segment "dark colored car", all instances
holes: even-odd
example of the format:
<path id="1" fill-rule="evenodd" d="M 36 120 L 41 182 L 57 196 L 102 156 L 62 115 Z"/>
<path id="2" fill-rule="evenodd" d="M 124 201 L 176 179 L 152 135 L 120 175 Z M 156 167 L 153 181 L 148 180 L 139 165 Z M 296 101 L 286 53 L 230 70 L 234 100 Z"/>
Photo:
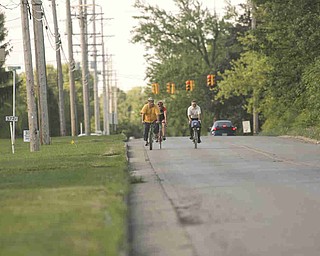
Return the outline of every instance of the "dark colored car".
<path id="1" fill-rule="evenodd" d="M 210 131 L 211 135 L 216 136 L 232 136 L 236 135 L 236 132 L 237 128 L 233 126 L 232 122 L 229 120 L 219 120 L 215 121 Z"/>

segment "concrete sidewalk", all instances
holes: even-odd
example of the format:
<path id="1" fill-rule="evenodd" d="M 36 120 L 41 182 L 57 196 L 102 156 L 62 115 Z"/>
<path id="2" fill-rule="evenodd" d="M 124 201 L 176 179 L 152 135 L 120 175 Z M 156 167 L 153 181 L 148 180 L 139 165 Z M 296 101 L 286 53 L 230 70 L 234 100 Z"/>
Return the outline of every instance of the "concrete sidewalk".
<path id="1" fill-rule="evenodd" d="M 176 212 L 166 194 L 161 183 L 148 158 L 147 153 L 142 140 L 138 139 L 128 141 L 128 157 L 130 167 L 133 174 L 138 180 L 142 178 L 143 182 L 132 184 L 132 191 L 128 199 L 129 209 L 129 241 L 128 256 L 196 256 L 190 240 L 186 231 L 178 219 Z"/>

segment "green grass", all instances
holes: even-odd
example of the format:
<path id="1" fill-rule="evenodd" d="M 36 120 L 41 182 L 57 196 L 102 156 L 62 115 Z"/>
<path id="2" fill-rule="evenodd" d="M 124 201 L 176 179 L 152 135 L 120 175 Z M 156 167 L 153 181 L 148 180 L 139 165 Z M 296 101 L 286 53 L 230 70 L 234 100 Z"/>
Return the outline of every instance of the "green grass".
<path id="1" fill-rule="evenodd" d="M 0 255 L 13 256 L 45 256 L 83 255 L 90 256 L 100 255 L 117 256 L 125 245 L 126 217 L 127 212 L 125 198 L 129 190 L 130 178 L 127 165 L 124 140 L 123 135 L 110 135 L 112 136 L 86 137 L 74 138 L 75 144 L 71 144 L 72 137 L 53 138 L 51 145 L 42 146 L 39 152 L 29 152 L 29 144 L 17 139 L 14 155 L 11 151 L 10 140 L 0 140 Z"/>

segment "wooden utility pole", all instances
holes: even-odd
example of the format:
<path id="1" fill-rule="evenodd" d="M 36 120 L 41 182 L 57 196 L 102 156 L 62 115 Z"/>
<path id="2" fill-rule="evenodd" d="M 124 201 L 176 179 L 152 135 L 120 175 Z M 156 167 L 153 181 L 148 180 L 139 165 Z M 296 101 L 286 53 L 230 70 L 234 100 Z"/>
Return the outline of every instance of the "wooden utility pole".
<path id="1" fill-rule="evenodd" d="M 253 134 L 258 134 L 259 130 L 259 115 L 257 110 L 258 104 L 258 97 L 255 92 L 255 90 L 254 89 L 253 96 Z M 252 18 L 252 25 L 251 23 L 252 30 L 256 29 L 256 16 L 255 18 L 256 12 L 256 7 L 253 1 L 251 0 Z"/>
<path id="2" fill-rule="evenodd" d="M 103 87 L 103 134 L 106 135 L 110 135 L 110 131 L 109 112 L 109 102 L 106 78 L 106 69 L 105 52 L 104 39 L 104 35 L 103 28 L 104 30 L 103 23 L 103 18 L 101 18 L 101 36 L 102 56 L 102 67 Z"/>
<path id="3" fill-rule="evenodd" d="M 72 23 L 70 5 L 70 0 L 66 0 L 66 11 L 67 27 L 68 43 L 69 73 L 70 98 L 70 109 L 71 133 L 72 137 L 77 136 L 76 112 L 75 81 L 74 75 L 75 63 L 73 55 L 73 43 L 72 36 L 73 32 L 72 27 Z"/>
<path id="4" fill-rule="evenodd" d="M 23 41 L 24 54 L 26 78 L 27 99 L 28 115 L 28 119 L 30 139 L 30 152 L 40 151 L 40 147 L 37 120 L 37 114 L 35 98 L 35 93 L 33 72 L 31 48 L 29 26 L 28 13 L 31 9 L 27 0 L 20 0 L 21 18 L 22 29 Z"/>
<path id="5" fill-rule="evenodd" d="M 98 83 L 97 64 L 97 56 L 96 37 L 96 5 L 95 0 L 93 0 L 93 48 L 94 68 L 94 83 L 93 87 L 94 95 L 94 109 L 95 127 L 95 131 L 96 133 L 101 132 L 100 123 L 100 109 L 98 87 Z"/>
<path id="6" fill-rule="evenodd" d="M 117 106 L 118 102 L 118 97 L 117 99 L 118 95 L 117 80 L 117 76 L 115 70 L 114 72 L 114 96 L 113 94 L 114 100 L 114 109 L 113 107 L 114 111 L 114 131 L 118 130 L 117 129 L 118 119 L 118 110 Z"/>
<path id="7" fill-rule="evenodd" d="M 83 97 L 84 118 L 85 134 L 86 135 L 90 135 L 91 131 L 90 126 L 90 109 L 88 81 L 89 77 L 88 70 L 88 53 L 86 37 L 87 26 L 87 22 L 86 20 L 87 18 L 84 9 L 86 9 L 85 5 L 82 4 L 82 0 L 79 0 L 79 8 L 80 30 L 81 43 L 82 59 L 82 75 Z"/>
<path id="8" fill-rule="evenodd" d="M 64 100 L 63 81 L 63 77 L 61 59 L 61 54 L 60 50 L 61 44 L 61 40 L 59 32 L 57 19 L 56 4 L 55 0 L 51 0 L 52 2 L 52 8 L 54 25 L 55 41 L 55 45 L 57 68 L 58 88 L 59 94 L 59 111 L 60 131 L 60 136 L 66 136 L 66 126 L 65 117 Z"/>
<path id="9" fill-rule="evenodd" d="M 38 83 L 39 88 L 40 110 L 40 125 L 41 129 L 40 130 L 41 142 L 46 145 L 50 144 L 49 121 L 48 113 L 47 94 L 47 80 L 46 69 L 45 50 L 43 29 L 43 25 L 42 18 L 43 20 L 42 0 L 32 0 L 32 9 L 34 29 L 34 38 L 35 44 L 36 62 L 37 72 L 39 84 Z"/>

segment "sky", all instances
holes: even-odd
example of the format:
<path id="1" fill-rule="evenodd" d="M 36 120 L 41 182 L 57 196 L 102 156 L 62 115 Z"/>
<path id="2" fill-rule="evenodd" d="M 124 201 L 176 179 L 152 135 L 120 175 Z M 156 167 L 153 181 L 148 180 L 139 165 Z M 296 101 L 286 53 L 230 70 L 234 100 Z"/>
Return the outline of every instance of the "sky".
<path id="1" fill-rule="evenodd" d="M 119 0 L 115 1 L 101 0 L 96 0 L 96 4 L 100 6 L 106 19 L 103 23 L 105 39 L 105 51 L 112 56 L 112 66 L 114 77 L 113 86 L 117 86 L 122 90 L 127 91 L 138 86 L 145 86 L 149 83 L 145 78 L 146 63 L 143 56 L 145 51 L 143 45 L 139 44 L 133 44 L 129 41 L 132 37 L 131 31 L 136 23 L 132 16 L 140 14 L 133 7 L 134 0 Z M 21 66 L 21 71 L 24 72 L 23 46 L 20 13 L 20 0 L 1 0 L 0 7 L 0 11 L 4 12 L 6 16 L 6 27 L 9 33 L 6 39 L 10 41 L 13 49 L 6 61 L 6 66 Z M 44 29 L 46 56 L 46 60 L 47 64 L 55 65 L 54 32 L 51 3 L 51 0 L 42 0 L 46 19 L 44 23 L 48 24 L 47 29 Z M 62 63 L 68 63 L 68 58 L 65 13 L 65 0 L 56 0 L 59 31 L 61 35 L 62 46 Z M 214 9 L 218 14 L 222 14 L 225 6 L 225 0 L 201 0 L 203 6 L 209 8 L 213 13 Z M 175 8 L 173 0 L 145 0 L 145 2 L 161 7 L 174 13 Z M 79 62 L 81 61 L 80 46 L 74 46 L 74 59 Z M 73 17 L 73 28 L 75 33 L 79 27 L 79 23 L 76 17 Z M 245 1 L 244 0 L 231 0 L 231 4 L 235 5 Z M 77 0 L 71 0 L 71 6 L 75 7 L 80 2 Z M 74 37 L 73 44 L 80 44 L 79 37 Z M 30 31 L 31 41 L 33 40 L 33 31 L 31 27 Z M 100 30 L 100 23 L 97 23 L 97 30 Z M 91 4 L 93 1 L 87 0 L 87 4 Z M 98 6 L 97 11 L 101 10 Z M 35 69 L 34 61 L 33 65 Z"/>

